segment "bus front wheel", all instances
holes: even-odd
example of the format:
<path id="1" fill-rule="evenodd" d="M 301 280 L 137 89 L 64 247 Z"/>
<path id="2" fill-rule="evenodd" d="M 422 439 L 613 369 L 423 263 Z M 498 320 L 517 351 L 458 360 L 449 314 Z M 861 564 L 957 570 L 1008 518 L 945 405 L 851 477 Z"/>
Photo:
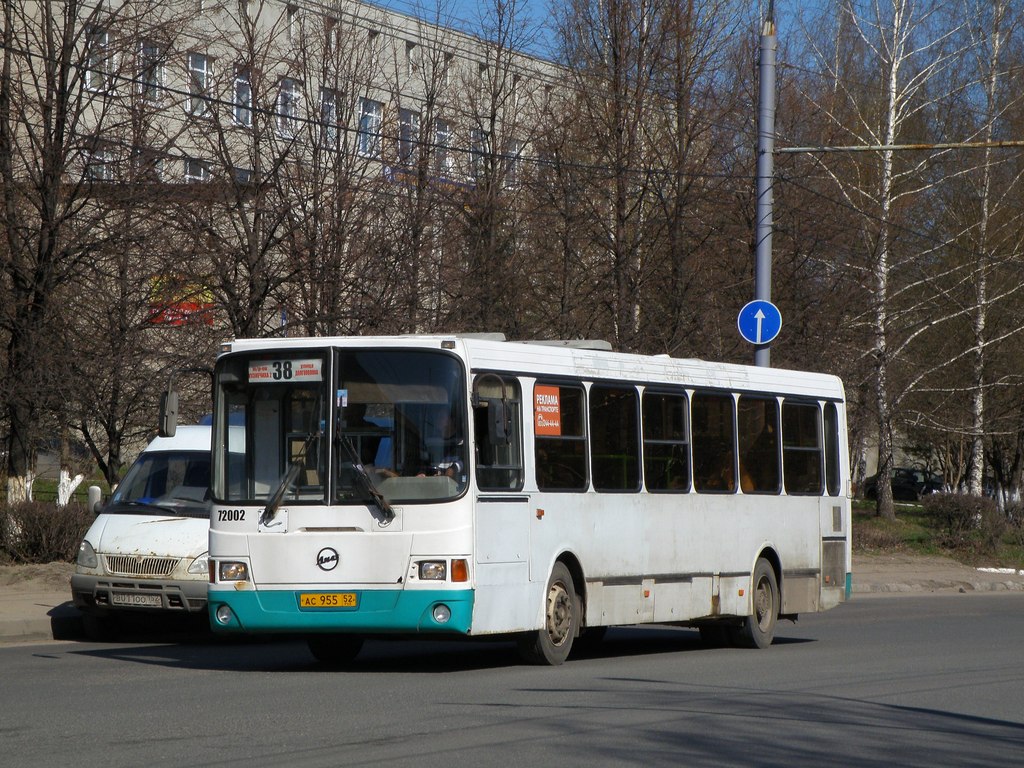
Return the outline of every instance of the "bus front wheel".
<path id="1" fill-rule="evenodd" d="M 342 666 L 352 662 L 361 650 L 364 642 L 362 637 L 344 634 L 325 634 L 312 636 L 307 639 L 308 647 L 313 656 L 321 663 L 332 666 Z"/>
<path id="2" fill-rule="evenodd" d="M 572 576 L 564 564 L 560 562 L 555 564 L 547 585 L 545 611 L 545 623 L 542 629 L 528 634 L 519 640 L 518 647 L 522 658 L 529 663 L 554 666 L 563 663 L 569 655 L 580 624 L 581 602 L 576 590 Z"/>
<path id="3" fill-rule="evenodd" d="M 733 629 L 734 634 L 733 638 L 734 644 L 740 647 L 765 649 L 770 646 L 773 640 L 780 608 L 780 594 L 774 569 L 767 559 L 759 558 L 756 563 L 752 581 L 752 615 L 745 617 L 741 625 Z"/>

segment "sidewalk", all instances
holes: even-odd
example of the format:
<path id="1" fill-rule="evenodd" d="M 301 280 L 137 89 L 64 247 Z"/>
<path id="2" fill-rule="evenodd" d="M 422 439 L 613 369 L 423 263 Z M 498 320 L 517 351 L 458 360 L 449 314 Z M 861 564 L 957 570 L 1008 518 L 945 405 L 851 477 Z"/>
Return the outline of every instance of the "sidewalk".
<path id="1" fill-rule="evenodd" d="M 0 566 L 0 644 L 33 643 L 57 640 L 77 640 L 83 637 L 79 612 L 71 605 L 69 579 L 74 566 L 65 562 L 38 566 Z M 962 565 L 948 558 L 901 555 L 854 555 L 853 598 L 899 594 L 960 593 L 1003 591 L 1018 591 L 1024 594 L 1024 573 L 981 570 Z"/>

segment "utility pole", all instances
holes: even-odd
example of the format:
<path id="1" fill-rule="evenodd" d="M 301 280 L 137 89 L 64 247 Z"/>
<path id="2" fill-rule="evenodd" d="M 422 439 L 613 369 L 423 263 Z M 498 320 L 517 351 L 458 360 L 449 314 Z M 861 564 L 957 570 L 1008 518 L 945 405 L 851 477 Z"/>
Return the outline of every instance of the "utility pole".
<path id="1" fill-rule="evenodd" d="M 774 148 L 776 103 L 775 94 L 775 78 L 777 38 L 774 16 L 774 0 L 769 0 L 765 19 L 763 23 L 760 37 L 759 86 L 756 199 L 755 300 L 771 301 Z M 770 368 L 770 343 L 755 345 L 754 365 Z"/>

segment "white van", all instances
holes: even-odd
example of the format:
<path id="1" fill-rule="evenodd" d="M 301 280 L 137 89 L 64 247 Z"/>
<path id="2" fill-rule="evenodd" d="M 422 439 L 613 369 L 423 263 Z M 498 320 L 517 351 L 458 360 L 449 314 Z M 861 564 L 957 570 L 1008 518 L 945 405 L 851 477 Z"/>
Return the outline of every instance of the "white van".
<path id="1" fill-rule="evenodd" d="M 156 437 L 134 463 L 106 506 L 101 509 L 81 544 L 71 584 L 74 605 L 82 612 L 86 634 L 95 638 L 108 638 L 115 634 L 118 617 L 149 614 L 205 616 L 207 605 L 211 430 L 209 426 L 179 426 L 173 437 Z M 98 498 L 98 489 L 90 488 L 90 499 Z"/>

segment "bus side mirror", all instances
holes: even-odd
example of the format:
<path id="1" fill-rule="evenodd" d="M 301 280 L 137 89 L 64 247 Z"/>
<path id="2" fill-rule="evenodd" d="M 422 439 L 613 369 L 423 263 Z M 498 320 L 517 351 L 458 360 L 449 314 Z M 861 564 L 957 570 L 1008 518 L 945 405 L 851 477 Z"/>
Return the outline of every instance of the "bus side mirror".
<path id="1" fill-rule="evenodd" d="M 98 516 L 102 508 L 102 492 L 99 486 L 92 485 L 87 488 L 87 507 L 90 512 Z"/>
<path id="2" fill-rule="evenodd" d="M 169 389 L 161 394 L 159 413 L 159 419 L 158 432 L 161 437 L 174 437 L 176 430 L 178 407 L 178 394 L 174 389 Z"/>
<path id="3" fill-rule="evenodd" d="M 489 442 L 493 445 L 508 445 L 511 441 L 511 415 L 507 403 L 501 398 L 486 398 L 482 400 L 487 405 L 488 436 Z"/>

